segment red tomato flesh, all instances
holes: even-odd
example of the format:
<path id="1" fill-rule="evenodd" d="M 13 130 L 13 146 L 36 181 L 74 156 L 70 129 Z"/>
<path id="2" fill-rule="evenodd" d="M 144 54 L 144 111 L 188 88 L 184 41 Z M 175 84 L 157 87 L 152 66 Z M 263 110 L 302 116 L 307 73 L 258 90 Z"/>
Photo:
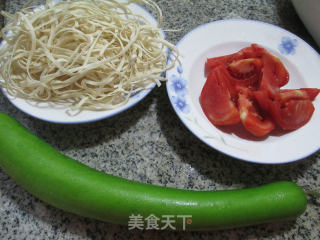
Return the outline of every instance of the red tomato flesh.
<path id="1" fill-rule="evenodd" d="M 240 118 L 238 110 L 236 106 L 232 100 L 228 86 L 227 80 L 221 70 L 222 66 L 220 66 L 211 71 L 208 76 L 207 80 L 202 90 L 200 98 L 200 103 L 203 110 L 208 119 L 215 125 L 231 125 L 240 122 Z"/>
<path id="2" fill-rule="evenodd" d="M 274 74 L 275 79 L 277 82 L 279 87 L 281 87 L 287 84 L 289 80 L 289 74 L 285 67 L 279 58 L 272 55 L 269 52 L 265 51 L 264 50 L 264 55 L 267 55 L 272 61 L 272 70 Z"/>
<path id="3" fill-rule="evenodd" d="M 320 89 L 314 88 L 300 88 L 299 90 L 305 91 L 308 95 L 309 96 L 309 100 L 311 101 L 315 100 L 315 99 L 320 92 Z"/>
<path id="4" fill-rule="evenodd" d="M 288 101 L 293 99 L 298 100 L 308 100 L 312 101 L 315 99 L 319 92 L 319 89 L 314 88 L 306 89 L 308 88 L 305 88 L 301 89 L 288 89 L 280 90 L 279 95 L 279 101 L 282 103 L 284 103 Z"/>
<path id="5" fill-rule="evenodd" d="M 275 128 L 275 124 L 272 121 L 272 120 L 265 116 L 263 118 L 259 112 L 258 108 L 255 103 L 246 96 L 243 94 L 239 94 L 238 102 L 240 117 L 241 121 L 243 125 L 249 132 L 255 136 L 260 137 L 265 135 L 269 133 Z"/>
<path id="6" fill-rule="evenodd" d="M 315 109 L 311 101 L 309 100 L 290 100 L 283 105 L 276 101 L 269 101 L 269 105 L 270 113 L 275 122 L 284 130 L 295 130 L 303 126 L 309 121 L 312 116 Z"/>
<path id="7" fill-rule="evenodd" d="M 274 98 L 278 93 L 280 89 L 279 85 L 276 78 L 275 73 L 274 65 L 272 56 L 268 54 L 264 54 L 262 57 L 263 66 L 262 71 L 262 78 L 260 83 L 259 90 L 261 90 L 266 91 L 271 98 Z"/>
<path id="8" fill-rule="evenodd" d="M 228 67 L 231 73 L 234 77 L 241 78 L 247 77 L 249 76 L 260 72 L 263 65 L 261 60 L 257 58 L 250 58 L 246 59 L 243 59 L 234 61 L 228 65 Z"/>
<path id="9" fill-rule="evenodd" d="M 241 50 L 235 53 L 217 57 L 212 58 L 208 58 L 205 64 L 205 71 L 206 75 L 213 69 L 219 65 L 221 64 L 227 67 L 228 65 L 234 61 L 243 59 L 254 58 L 259 58 L 261 57 L 264 50 L 264 49 L 259 46 L 256 44 L 252 44 L 251 46 L 244 48 Z"/>
<path id="10" fill-rule="evenodd" d="M 252 45 L 232 54 L 207 59 L 205 66 L 205 70 L 208 75 L 207 80 L 202 90 L 200 98 L 200 103 L 203 110 L 208 119 L 215 125 L 232 125 L 241 122 L 246 129 L 252 134 L 259 137 L 269 134 L 275 127 L 275 123 L 284 130 L 294 130 L 301 127 L 307 123 L 313 115 L 314 109 L 312 102 L 320 92 L 318 88 L 280 89 L 289 82 L 289 74 L 284 65 L 279 58 L 272 55 L 268 51 L 256 44 Z"/>

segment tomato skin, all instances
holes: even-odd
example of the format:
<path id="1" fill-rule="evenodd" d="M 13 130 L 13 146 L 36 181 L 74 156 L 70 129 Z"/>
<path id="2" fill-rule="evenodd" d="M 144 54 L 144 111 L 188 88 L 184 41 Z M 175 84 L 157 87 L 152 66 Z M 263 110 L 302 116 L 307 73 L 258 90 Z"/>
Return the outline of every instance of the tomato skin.
<path id="1" fill-rule="evenodd" d="M 276 123 L 284 130 L 295 130 L 301 127 L 307 123 L 311 118 L 315 109 L 311 101 L 309 100 L 298 100 L 292 99 L 283 104 L 278 101 L 268 101 L 270 114 Z"/>
<path id="2" fill-rule="evenodd" d="M 202 90 L 200 97 L 200 104 L 205 114 L 210 121 L 215 125 L 229 125 L 236 124 L 240 122 L 240 118 L 238 110 L 232 99 L 228 86 L 227 78 L 225 78 L 222 69 L 222 65 L 210 71 L 205 84 Z"/>
<path id="3" fill-rule="evenodd" d="M 238 102 L 240 117 L 242 123 L 245 128 L 252 134 L 257 137 L 261 137 L 266 135 L 270 133 L 275 127 L 275 125 L 270 118 L 265 116 L 264 118 L 260 115 L 254 103 L 249 97 L 244 94 L 239 94 Z"/>

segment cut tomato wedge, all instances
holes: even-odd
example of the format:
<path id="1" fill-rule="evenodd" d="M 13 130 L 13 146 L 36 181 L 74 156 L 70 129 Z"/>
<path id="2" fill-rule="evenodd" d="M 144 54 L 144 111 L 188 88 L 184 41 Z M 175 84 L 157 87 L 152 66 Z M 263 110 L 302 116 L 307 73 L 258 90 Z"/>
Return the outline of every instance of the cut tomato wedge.
<path id="1" fill-rule="evenodd" d="M 255 104 L 249 97 L 243 94 L 239 94 L 238 103 L 239 110 L 241 122 L 246 129 L 255 136 L 260 137 L 264 136 L 268 134 L 275 128 L 275 124 L 273 122 L 270 118 L 266 116 L 262 117 L 257 106 Z"/>
<path id="2" fill-rule="evenodd" d="M 306 91 L 305 89 L 287 89 L 283 90 L 280 90 L 273 100 L 270 97 L 266 91 L 255 91 L 253 94 L 259 105 L 263 110 L 267 112 L 271 115 L 273 120 L 284 130 L 294 130 L 299 128 L 306 124 L 310 119 L 314 111 L 314 107 L 311 101 L 315 99 L 317 93 L 316 89 L 312 89 Z"/>
<path id="3" fill-rule="evenodd" d="M 210 71 L 205 84 L 202 90 L 200 97 L 200 104 L 205 114 L 210 121 L 215 125 L 229 125 L 236 124 L 240 122 L 240 118 L 238 110 L 235 104 L 232 100 L 230 92 L 228 88 L 228 80 L 225 76 L 223 72 L 223 65 Z"/>
<path id="4" fill-rule="evenodd" d="M 268 101 L 270 114 L 276 123 L 284 130 L 294 130 L 299 128 L 306 124 L 311 118 L 315 109 L 311 101 L 309 100 L 296 100 L 292 99 L 282 104 L 277 101 Z"/>
<path id="5" fill-rule="evenodd" d="M 289 74 L 282 62 L 281 62 L 279 58 L 275 57 L 265 50 L 263 56 L 262 55 L 263 67 L 263 74 L 265 78 L 261 83 L 262 84 L 262 88 L 268 90 L 270 94 L 276 93 L 273 91 L 277 91 L 276 88 L 279 88 L 287 84 L 289 80 Z M 267 87 L 266 84 L 270 84 Z"/>
<path id="6" fill-rule="evenodd" d="M 283 105 L 290 100 L 308 100 L 313 101 L 319 93 L 320 90 L 316 88 L 302 88 L 300 89 L 281 89 L 274 99 L 275 100 L 279 101 L 280 105 Z M 259 105 L 263 110 L 268 111 L 268 99 L 270 99 L 266 91 L 258 90 L 259 91 L 254 91 L 253 94 Z"/>

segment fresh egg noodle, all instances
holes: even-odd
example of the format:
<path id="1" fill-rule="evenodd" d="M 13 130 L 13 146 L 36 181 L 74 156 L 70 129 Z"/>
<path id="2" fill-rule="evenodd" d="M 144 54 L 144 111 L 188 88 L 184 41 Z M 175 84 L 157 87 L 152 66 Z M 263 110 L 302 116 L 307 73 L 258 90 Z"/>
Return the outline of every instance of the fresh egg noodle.
<path id="1" fill-rule="evenodd" d="M 76 110 L 108 110 L 120 107 L 127 103 L 131 95 L 143 89 L 150 87 L 155 83 L 159 86 L 162 81 L 167 80 L 160 74 L 173 67 L 179 56 L 177 49 L 164 38 L 161 32 L 162 14 L 160 8 L 153 2 L 148 0 L 120 2 L 113 0 L 96 1 L 76 0 L 70 0 L 58 2 L 48 1 L 42 8 L 28 7 L 14 14 L 1 13 L 10 20 L 1 31 L 2 38 L 6 41 L 0 51 L 0 69 L 2 77 L 0 84 L 11 95 L 27 99 L 67 104 L 69 109 Z M 128 6 L 134 2 L 138 2 L 147 5 L 157 12 L 158 26 L 152 25 L 143 17 L 132 12 Z M 167 66 L 167 48 L 173 52 L 173 59 Z"/>

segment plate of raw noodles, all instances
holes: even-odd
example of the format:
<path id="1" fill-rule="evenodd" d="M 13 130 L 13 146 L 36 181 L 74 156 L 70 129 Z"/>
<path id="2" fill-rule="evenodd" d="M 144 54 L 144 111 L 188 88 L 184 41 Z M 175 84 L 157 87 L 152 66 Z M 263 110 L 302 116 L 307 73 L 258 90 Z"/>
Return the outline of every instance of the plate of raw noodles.
<path id="1" fill-rule="evenodd" d="M 2 13 L 9 20 L 1 32 L 3 40 L 0 46 L 0 84 L 3 94 L 19 109 L 32 116 L 46 121 L 58 123 L 81 123 L 94 121 L 113 116 L 133 106 L 147 96 L 156 85 L 160 86 L 165 77 L 161 74 L 171 67 L 167 62 L 167 51 L 176 52 L 175 47 L 166 40 L 164 32 L 161 28 L 162 20 L 162 14 L 160 8 L 153 2 L 148 0 L 136 1 L 99 1 L 79 0 L 57 1 L 51 0 L 40 6 L 27 6 L 14 14 Z M 148 12 L 142 5 L 152 10 Z M 178 58 L 178 52 L 173 55 Z M 154 12 L 156 16 L 149 13 Z"/>

